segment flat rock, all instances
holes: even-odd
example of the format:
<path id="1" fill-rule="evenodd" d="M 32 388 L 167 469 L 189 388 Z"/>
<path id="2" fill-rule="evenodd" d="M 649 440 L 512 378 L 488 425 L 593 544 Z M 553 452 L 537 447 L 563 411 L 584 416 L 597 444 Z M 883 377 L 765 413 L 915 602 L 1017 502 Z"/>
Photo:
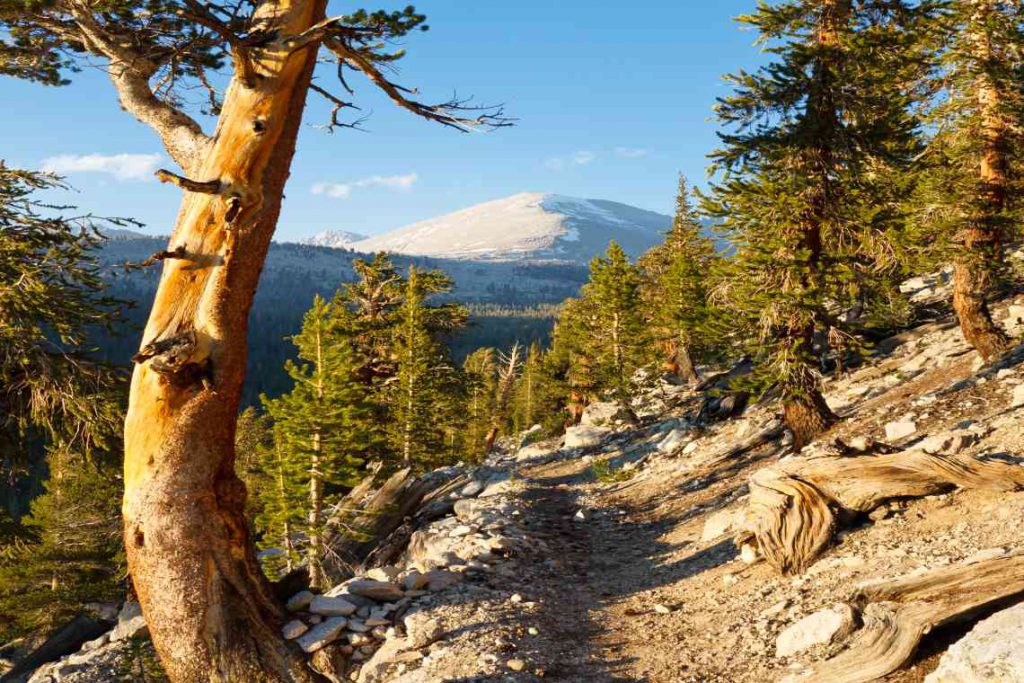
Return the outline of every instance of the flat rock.
<path id="1" fill-rule="evenodd" d="M 598 427 L 580 425 L 571 427 L 566 430 L 565 435 L 564 448 L 569 450 L 591 448 L 598 446 L 611 432 L 609 429 Z"/>
<path id="2" fill-rule="evenodd" d="M 738 509 L 734 510 L 725 510 L 719 511 L 711 515 L 706 519 L 701 538 L 702 542 L 708 542 L 723 536 L 730 536 L 740 529 L 745 519 L 746 513 L 744 509 Z"/>
<path id="3" fill-rule="evenodd" d="M 370 579 L 357 579 L 347 583 L 347 588 L 350 593 L 380 601 L 385 602 L 401 599 L 404 593 L 401 587 L 388 581 L 382 581 Z"/>
<path id="4" fill-rule="evenodd" d="M 921 447 L 926 453 L 935 454 L 955 455 L 976 443 L 979 439 L 979 435 L 973 431 L 965 430 L 956 430 L 951 432 L 936 434 L 928 437 L 921 443 Z"/>
<path id="5" fill-rule="evenodd" d="M 116 624 L 110 635 L 110 641 L 115 642 L 146 633 L 147 625 L 138 602 L 126 602 L 119 612 Z"/>
<path id="6" fill-rule="evenodd" d="M 586 405 L 580 420 L 580 426 L 593 427 L 606 427 L 616 422 L 622 422 L 631 420 L 632 416 L 628 408 L 617 402 L 597 402 Z"/>
<path id="7" fill-rule="evenodd" d="M 292 596 L 286 603 L 286 608 L 290 611 L 301 611 L 307 609 L 315 596 L 310 590 L 304 590 Z"/>
<path id="8" fill-rule="evenodd" d="M 855 625 L 855 615 L 848 605 L 840 603 L 807 616 L 782 631 L 776 640 L 776 657 L 790 656 L 815 646 L 831 643 L 851 633 Z"/>
<path id="9" fill-rule="evenodd" d="M 346 627 L 348 621 L 345 617 L 337 616 L 326 619 L 296 639 L 296 643 L 307 653 L 315 652 L 337 639 Z"/>
<path id="10" fill-rule="evenodd" d="M 899 441 L 915 434 L 917 430 L 916 423 L 911 420 L 904 420 L 900 421 L 890 422 L 885 425 L 885 433 L 888 441 Z"/>
<path id="11" fill-rule="evenodd" d="M 1015 386 L 1012 397 L 1011 404 L 1012 409 L 1024 406 L 1024 383 L 1019 385 Z"/>
<path id="12" fill-rule="evenodd" d="M 282 630 L 283 637 L 288 640 L 293 640 L 307 632 L 309 628 L 305 623 L 297 619 L 296 620 L 292 620 L 285 624 Z"/>
<path id="13" fill-rule="evenodd" d="M 356 612 L 358 606 L 342 597 L 330 597 L 323 595 L 314 597 L 308 606 L 309 611 L 318 614 L 325 616 L 349 616 Z"/>
<path id="14" fill-rule="evenodd" d="M 925 678 L 925 683 L 1024 683 L 1024 618 L 1024 602 L 997 613 L 980 622 L 964 637 L 952 645 L 942 657 L 937 668 Z"/>

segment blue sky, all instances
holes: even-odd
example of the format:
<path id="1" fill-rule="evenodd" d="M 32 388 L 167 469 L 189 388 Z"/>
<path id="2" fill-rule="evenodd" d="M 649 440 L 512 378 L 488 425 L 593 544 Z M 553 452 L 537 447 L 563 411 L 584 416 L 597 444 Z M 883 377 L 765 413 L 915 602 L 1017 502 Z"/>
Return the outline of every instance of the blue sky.
<path id="1" fill-rule="evenodd" d="M 297 239 L 329 228 L 374 234 L 484 201 L 524 191 L 551 191 L 569 195 L 614 200 L 669 214 L 678 171 L 700 184 L 704 181 L 705 156 L 717 143 L 710 111 L 716 97 L 728 92 L 720 76 L 761 61 L 751 32 L 741 31 L 731 18 L 754 8 L 754 0 L 636 0 L 626 3 L 597 0 L 515 1 L 422 0 L 416 7 L 428 15 L 431 31 L 409 37 L 398 81 L 421 89 L 423 99 L 437 101 L 457 92 L 483 103 L 503 103 L 518 125 L 486 134 L 460 134 L 398 111 L 356 75 L 350 76 L 360 106 L 373 112 L 365 133 L 343 130 L 330 135 L 313 126 L 326 122 L 330 108 L 311 93 L 277 236 L 281 240 Z M 151 180 L 151 169 L 169 165 L 154 134 L 119 109 L 113 89 L 99 71 L 85 71 L 66 88 L 49 88 L 0 77 L 0 112 L 7 124 L 0 135 L 0 156 L 13 166 L 62 169 L 77 192 L 67 200 L 97 214 L 135 217 L 146 224 L 145 232 L 167 234 L 173 224 L 179 191 Z M 332 2 L 331 13 L 342 13 L 353 5 Z"/>

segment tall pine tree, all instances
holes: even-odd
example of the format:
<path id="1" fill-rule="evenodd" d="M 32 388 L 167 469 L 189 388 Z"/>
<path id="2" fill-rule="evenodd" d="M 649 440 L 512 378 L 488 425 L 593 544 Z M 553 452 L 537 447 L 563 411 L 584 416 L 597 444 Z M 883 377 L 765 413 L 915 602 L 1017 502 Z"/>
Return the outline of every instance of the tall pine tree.
<path id="1" fill-rule="evenodd" d="M 715 259 L 714 243 L 704 233 L 703 228 L 689 201 L 686 179 L 680 176 L 673 223 L 663 243 L 651 249 L 637 261 L 643 275 L 642 294 L 646 316 L 655 342 L 664 355 L 667 369 L 689 382 L 696 382 L 699 378 L 696 367 L 696 360 L 706 355 L 712 348 L 706 337 L 705 325 L 709 315 L 708 297 L 709 279 Z"/>
<path id="2" fill-rule="evenodd" d="M 344 324 L 346 316 L 333 313 L 330 305 L 317 296 L 305 317 L 301 332 L 292 339 L 297 348 L 300 363 L 289 362 L 285 367 L 295 383 L 291 392 L 276 399 L 265 399 L 265 405 L 274 422 L 275 447 L 268 457 L 272 464 L 267 474 L 284 481 L 286 492 L 277 492 L 271 487 L 270 499 L 283 516 L 277 520 L 282 537 L 286 535 L 284 526 L 295 524 L 307 538 L 306 559 L 311 586 L 322 589 L 325 579 L 322 564 L 325 554 L 327 511 L 331 498 L 355 485 L 368 446 L 369 418 L 365 388 L 357 376 L 361 363 L 350 343 L 350 333 Z M 291 489 L 297 485 L 308 492 L 304 502 L 305 520 L 294 519 L 287 503 L 296 496 Z"/>
<path id="3" fill-rule="evenodd" d="M 746 330 L 740 344 L 757 359 L 760 386 L 775 386 L 781 393 L 786 421 L 799 445 L 807 443 L 837 420 L 821 395 L 818 369 L 827 350 L 820 340 L 845 332 L 840 313 L 866 290 L 862 283 L 898 269 L 904 219 L 901 213 L 900 173 L 918 152 L 917 123 L 910 113 L 910 84 L 922 71 L 913 49 L 914 23 L 926 8 L 922 4 L 888 0 L 789 0 L 775 4 L 761 3 L 756 12 L 739 20 L 760 32 L 758 42 L 775 60 L 756 72 L 741 72 L 731 78 L 735 93 L 719 101 L 715 112 L 728 131 L 720 134 L 724 146 L 712 156 L 717 177 L 703 209 L 719 219 L 736 252 L 730 264 L 727 315 Z"/>
<path id="4" fill-rule="evenodd" d="M 928 167 L 922 187 L 921 221 L 938 228 L 951 246 L 954 265 L 953 304 L 965 339 L 989 362 L 1006 350 L 1009 341 L 1001 328 L 993 322 L 987 301 L 1006 272 L 1004 246 L 1016 236 L 1015 227 L 1021 217 L 1020 186 L 1024 133 L 1021 122 L 1024 111 L 1024 5 L 996 0 L 976 0 L 969 2 L 945 2 L 935 21 L 934 31 L 924 35 L 938 38 L 928 45 L 939 57 L 931 84 L 936 93 L 930 113 L 934 135 L 927 157 Z"/>

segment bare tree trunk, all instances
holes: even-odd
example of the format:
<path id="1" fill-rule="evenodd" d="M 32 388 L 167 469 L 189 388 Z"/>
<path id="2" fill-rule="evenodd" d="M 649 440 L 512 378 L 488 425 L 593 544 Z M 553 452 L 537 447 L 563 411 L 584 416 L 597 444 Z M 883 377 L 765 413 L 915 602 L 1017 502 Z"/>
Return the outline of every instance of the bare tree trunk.
<path id="1" fill-rule="evenodd" d="M 979 169 L 982 195 L 981 210 L 978 215 L 972 217 L 963 234 L 964 249 L 959 251 L 954 264 L 953 293 L 953 305 L 966 341 L 977 350 L 985 361 L 990 362 L 1004 353 L 1009 346 L 1009 339 L 1000 327 L 993 322 L 987 303 L 992 286 L 991 272 L 1001 258 L 1002 232 L 999 221 L 1005 206 L 1007 194 L 1006 122 L 999 111 L 1002 96 L 991 75 L 983 71 L 978 77 L 977 96 L 982 122 L 984 141 Z M 993 57 L 989 38 L 984 29 L 979 29 L 974 38 L 977 59 L 984 69 Z M 992 10 L 986 3 L 985 15 Z"/>
<path id="2" fill-rule="evenodd" d="M 166 260 L 134 373 L 125 427 L 125 489 L 123 512 L 128 565 L 154 643 L 170 679 L 176 683 L 318 681 L 299 652 L 286 644 L 278 631 L 284 615 L 257 563 L 244 513 L 246 490 L 234 472 L 234 434 L 246 359 L 247 320 L 262 265 L 275 228 L 315 58 L 316 42 L 292 53 L 274 46 L 261 51 L 253 66 L 257 76 L 246 84 L 236 77 L 229 85 L 213 142 L 185 172 L 202 181 L 216 181 L 218 192 L 186 191 L 169 247 L 184 250 L 184 258 Z M 298 35 L 323 18 L 323 0 L 284 0 L 258 8 L 257 16 L 286 35 Z"/>
<path id="3" fill-rule="evenodd" d="M 322 516 L 322 505 L 321 434 L 318 432 L 313 435 L 313 449 L 310 466 L 310 507 L 308 516 L 309 530 L 308 528 L 309 543 L 307 551 L 307 562 L 310 586 L 314 589 L 323 589 L 324 578 L 321 563 L 323 556 Z"/>
<path id="4" fill-rule="evenodd" d="M 675 364 L 677 369 L 676 374 L 685 382 L 692 385 L 700 382 L 701 378 L 694 363 L 688 346 L 683 340 L 679 340 L 674 354 Z"/>

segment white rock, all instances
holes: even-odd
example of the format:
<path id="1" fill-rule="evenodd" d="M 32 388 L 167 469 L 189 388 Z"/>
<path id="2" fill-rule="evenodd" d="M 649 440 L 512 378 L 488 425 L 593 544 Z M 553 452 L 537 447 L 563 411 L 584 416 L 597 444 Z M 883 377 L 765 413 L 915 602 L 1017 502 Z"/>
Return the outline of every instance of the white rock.
<path id="1" fill-rule="evenodd" d="M 936 670 L 926 677 L 925 683 L 1024 683 L 1024 618 L 1024 602 L 993 615 L 977 624 L 967 635 L 952 645 L 942 657 Z"/>
<path id="2" fill-rule="evenodd" d="M 307 609 L 314 597 L 314 594 L 310 591 L 304 590 L 292 596 L 286 603 L 286 608 L 290 611 L 301 611 Z"/>
<path id="3" fill-rule="evenodd" d="M 620 403 L 612 402 L 596 402 L 586 406 L 581 417 L 580 426 L 597 427 L 604 427 L 609 426 L 615 422 L 630 419 L 630 411 Z"/>
<path id="4" fill-rule="evenodd" d="M 323 595 L 319 595 L 314 597 L 308 606 L 309 611 L 318 614 L 325 616 L 349 616 L 356 612 L 357 606 L 342 597 L 330 597 Z"/>
<path id="5" fill-rule="evenodd" d="M 910 420 L 904 420 L 896 422 L 890 422 L 885 425 L 885 433 L 888 441 L 899 441 L 915 434 L 917 430 L 915 421 Z"/>
<path id="6" fill-rule="evenodd" d="M 309 627 L 306 624 L 300 620 L 297 619 L 287 622 L 282 629 L 282 634 L 285 639 L 289 640 L 293 640 L 307 632 Z"/>
<path id="7" fill-rule="evenodd" d="M 743 562 L 747 564 L 754 564 L 761 559 L 756 547 L 752 544 L 748 543 L 744 543 L 741 548 L 740 557 Z"/>
<path id="8" fill-rule="evenodd" d="M 930 436 L 921 443 L 921 447 L 926 453 L 935 454 L 955 455 L 979 441 L 979 435 L 973 431 L 965 430 L 957 430 L 952 432 L 938 434 Z"/>
<path id="9" fill-rule="evenodd" d="M 839 603 L 830 608 L 824 609 L 807 616 L 785 629 L 778 637 L 776 643 L 776 657 L 785 657 L 801 652 L 814 646 L 833 642 L 851 633 L 854 627 L 855 619 L 853 611 L 849 605 Z"/>
<path id="10" fill-rule="evenodd" d="M 1011 408 L 1018 408 L 1024 405 L 1024 384 L 1015 386 L 1013 393 L 1011 403 Z"/>
<path id="11" fill-rule="evenodd" d="M 688 436 L 688 430 L 683 428 L 677 428 L 672 430 L 657 444 L 656 449 L 663 454 L 670 454 L 675 452 L 687 442 Z"/>
<path id="12" fill-rule="evenodd" d="M 318 650 L 337 639 L 347 625 L 348 621 L 345 617 L 338 616 L 326 619 L 298 638 L 296 642 L 305 652 L 310 653 Z"/>
<path id="13" fill-rule="evenodd" d="M 147 625 L 138 602 L 126 602 L 118 614 L 118 621 L 110 635 L 110 641 L 114 642 L 122 640 L 145 633 Z"/>
<path id="14" fill-rule="evenodd" d="M 564 448 L 568 450 L 575 449 L 592 448 L 598 446 L 612 431 L 604 428 L 580 425 L 571 427 L 566 430 L 565 435 Z"/>

